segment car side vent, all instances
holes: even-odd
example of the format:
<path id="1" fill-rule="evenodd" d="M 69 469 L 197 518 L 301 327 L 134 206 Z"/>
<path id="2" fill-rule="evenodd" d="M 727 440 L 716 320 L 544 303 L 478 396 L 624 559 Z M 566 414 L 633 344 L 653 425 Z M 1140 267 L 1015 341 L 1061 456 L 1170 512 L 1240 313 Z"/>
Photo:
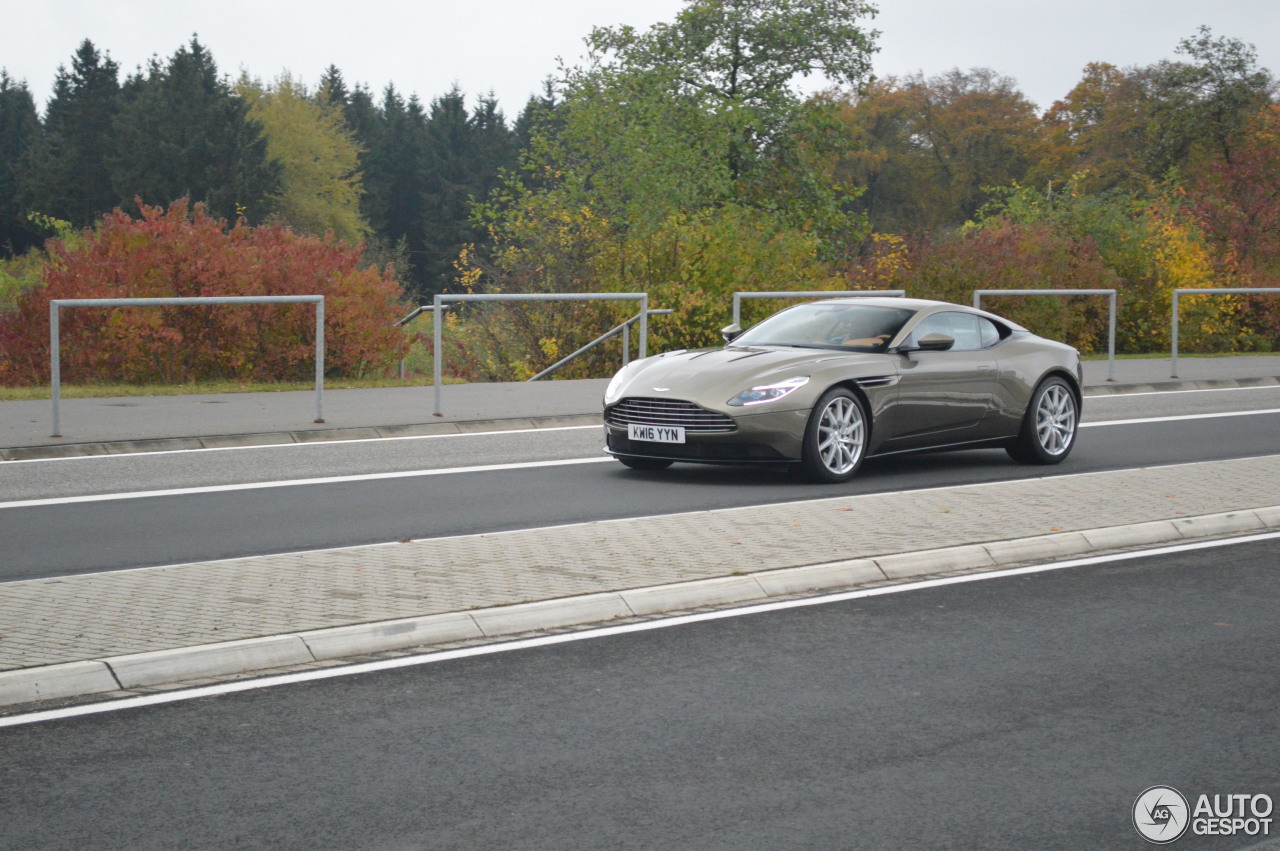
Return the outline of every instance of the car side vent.
<path id="1" fill-rule="evenodd" d="M 857 383 L 864 388 L 872 388 L 886 386 L 896 383 L 897 379 L 897 375 L 886 375 L 882 376 L 873 376 L 857 379 Z"/>

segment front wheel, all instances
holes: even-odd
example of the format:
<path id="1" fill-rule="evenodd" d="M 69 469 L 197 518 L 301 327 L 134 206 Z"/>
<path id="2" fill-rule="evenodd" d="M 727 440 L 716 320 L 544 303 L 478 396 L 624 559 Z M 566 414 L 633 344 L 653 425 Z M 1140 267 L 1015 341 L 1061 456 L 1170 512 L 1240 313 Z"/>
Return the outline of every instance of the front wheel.
<path id="1" fill-rule="evenodd" d="M 804 438 L 801 469 L 807 478 L 822 483 L 839 483 L 849 480 L 857 471 L 863 461 L 869 432 L 867 415 L 860 399 L 847 389 L 838 386 L 825 393 L 812 410 Z"/>
<path id="2" fill-rule="evenodd" d="M 1060 377 L 1050 377 L 1041 383 L 1033 393 L 1018 436 L 1007 448 L 1008 455 L 1020 463 L 1047 465 L 1060 463 L 1068 456 L 1075 442 L 1079 421 L 1079 408 L 1077 398 L 1068 383 Z"/>

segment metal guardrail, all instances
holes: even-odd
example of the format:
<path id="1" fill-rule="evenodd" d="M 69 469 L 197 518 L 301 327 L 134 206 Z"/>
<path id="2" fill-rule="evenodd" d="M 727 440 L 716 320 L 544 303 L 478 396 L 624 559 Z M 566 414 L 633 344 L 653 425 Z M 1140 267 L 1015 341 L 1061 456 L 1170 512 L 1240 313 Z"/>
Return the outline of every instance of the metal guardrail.
<path id="1" fill-rule="evenodd" d="M 503 294 L 435 294 L 431 307 L 421 306 L 394 324 L 403 325 L 429 309 L 433 315 L 433 412 L 435 416 L 442 416 L 441 390 L 443 378 L 443 309 L 447 304 L 479 302 L 554 302 L 577 301 L 639 301 L 641 310 L 635 319 L 623 324 L 624 331 L 629 322 L 638 320 L 640 328 L 638 355 L 641 359 L 647 356 L 648 329 L 648 316 L 662 311 L 649 311 L 648 293 L 587 293 L 565 294 Z M 578 353 L 606 339 L 601 338 L 574 354 Z M 617 333 L 619 329 L 613 329 L 611 333 Z"/>
<path id="2" fill-rule="evenodd" d="M 629 327 L 641 319 L 642 314 L 636 314 L 590 342 L 528 379 L 527 382 L 535 381 L 551 374 L 562 366 L 595 347 L 612 338 L 621 334 L 623 338 L 622 345 L 622 367 L 629 363 L 630 349 Z M 656 309 L 647 311 L 648 316 L 673 314 L 673 309 Z"/>
<path id="3" fill-rule="evenodd" d="M 873 297 L 880 296 L 905 297 L 905 290 L 847 290 L 845 291 L 800 291 L 784 292 L 780 291 L 752 292 L 737 292 L 733 293 L 732 312 L 732 323 L 740 326 L 740 312 L 742 299 L 782 298 L 793 299 L 815 299 L 841 297 Z"/>
<path id="4" fill-rule="evenodd" d="M 1181 295 L 1232 295 L 1273 294 L 1280 293 L 1280 288 L 1177 288 L 1172 291 L 1171 320 L 1171 377 L 1178 378 L 1179 334 L 1179 299 Z"/>
<path id="5" fill-rule="evenodd" d="M 1041 296 L 1045 295 L 1056 296 L 1080 296 L 1105 295 L 1109 297 L 1108 352 L 1108 374 L 1107 381 L 1114 381 L 1117 302 L 1117 290 L 1113 289 L 980 289 L 974 291 L 973 308 L 981 309 L 981 300 L 984 295 Z"/>
<path id="6" fill-rule="evenodd" d="M 52 416 L 52 437 L 62 437 L 60 427 L 60 308 L 78 307 L 157 306 L 316 303 L 316 414 L 315 423 L 323 423 L 324 329 L 324 296 L 318 295 L 301 296 L 188 297 L 155 298 L 77 299 L 54 299 L 50 301 L 50 349 Z"/>

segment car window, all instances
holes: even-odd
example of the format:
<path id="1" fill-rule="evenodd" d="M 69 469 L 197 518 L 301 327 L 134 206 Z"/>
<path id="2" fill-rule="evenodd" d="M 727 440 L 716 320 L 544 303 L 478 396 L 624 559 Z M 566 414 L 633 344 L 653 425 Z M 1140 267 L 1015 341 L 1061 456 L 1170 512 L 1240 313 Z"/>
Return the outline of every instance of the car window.
<path id="1" fill-rule="evenodd" d="M 734 340 L 733 346 L 781 345 L 879 352 L 885 351 L 889 343 L 915 312 L 908 309 L 883 307 L 842 302 L 827 302 L 796 306 L 773 315 Z"/>
<path id="2" fill-rule="evenodd" d="M 978 321 L 980 329 L 982 347 L 985 348 L 996 344 L 1001 338 L 1000 331 L 994 323 L 983 317 L 976 317 Z"/>
<path id="3" fill-rule="evenodd" d="M 991 343 L 984 343 L 984 332 L 979 322 L 985 323 L 998 341 L 999 333 L 990 322 L 972 314 L 947 311 L 928 316 L 918 324 L 912 333 L 913 339 L 918 340 L 929 333 L 942 333 L 955 339 L 955 344 L 950 351 L 971 351 L 980 349 Z"/>

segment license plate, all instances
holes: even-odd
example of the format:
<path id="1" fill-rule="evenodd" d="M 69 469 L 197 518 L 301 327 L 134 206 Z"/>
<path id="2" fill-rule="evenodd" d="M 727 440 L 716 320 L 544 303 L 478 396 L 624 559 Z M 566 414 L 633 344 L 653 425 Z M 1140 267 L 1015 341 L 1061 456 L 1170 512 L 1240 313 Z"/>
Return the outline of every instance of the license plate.
<path id="1" fill-rule="evenodd" d="M 681 444 L 685 443 L 685 429 L 681 427 L 646 425 L 632 423 L 627 425 L 629 440 Z"/>

